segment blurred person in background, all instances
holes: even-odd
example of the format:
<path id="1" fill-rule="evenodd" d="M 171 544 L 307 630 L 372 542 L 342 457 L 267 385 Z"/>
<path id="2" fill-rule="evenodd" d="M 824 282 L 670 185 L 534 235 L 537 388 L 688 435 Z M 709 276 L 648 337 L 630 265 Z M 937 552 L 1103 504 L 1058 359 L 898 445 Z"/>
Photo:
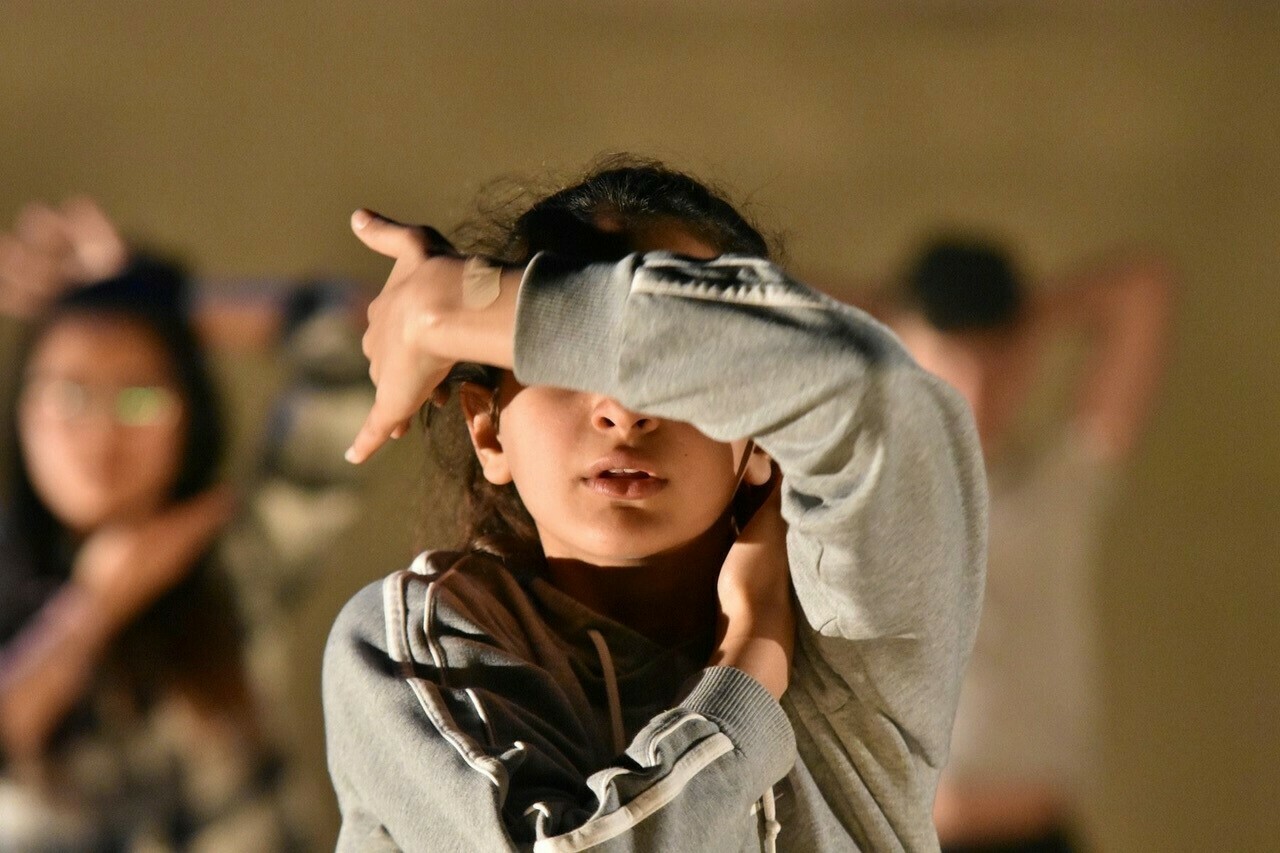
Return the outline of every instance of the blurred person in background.
<path id="1" fill-rule="evenodd" d="M 916 256 L 894 297 L 871 307 L 896 331 L 919 363 L 959 390 L 972 406 L 988 470 L 991 502 L 988 574 L 984 605 L 975 648 L 961 693 L 948 764 L 942 775 L 934 812 L 943 851 L 1067 851 L 1080 849 L 1081 784 L 1089 773 L 1097 709 L 1094 610 L 1091 600 L 1095 550 L 1116 471 L 1131 456 L 1150 413 L 1164 368 L 1171 307 L 1171 273 L 1162 261 L 1147 255 L 1121 255 L 1033 290 L 1027 288 L 1009 255 L 998 244 L 967 236 L 937 238 Z M 1083 344 L 1084 361 L 1073 373 L 1070 410 L 1063 423 L 1028 440 L 1021 427 L 1055 347 L 1071 340 Z"/>
<path id="2" fill-rule="evenodd" d="M 303 835 L 280 807 L 279 767 L 263 731 L 240 616 L 246 602 L 228 578 L 236 568 L 219 542 L 230 537 L 231 498 L 215 481 L 225 436 L 214 388 L 187 304 L 186 281 L 175 268 L 130 255 L 113 226 L 93 203 L 78 199 L 58 209 L 28 206 L 12 233 L 0 235 L 0 310 L 28 325 L 18 360 L 0 543 L 0 850 L 278 850 L 295 846 Z M 315 328 L 315 312 L 292 312 L 286 327 L 289 342 L 310 341 L 302 350 L 332 367 L 333 334 Z M 239 552 L 260 558 L 273 552 L 261 543 L 274 529 L 242 513 Z M 287 440 L 298 431 L 283 429 L 275 456 L 299 457 Z M 258 482 L 273 483 L 280 465 L 266 464 Z M 279 561 L 261 567 L 268 577 Z"/>
<path id="3" fill-rule="evenodd" d="M 217 844 L 224 849 L 272 849 L 276 824 L 261 797 L 266 788 L 253 708 L 240 656 L 235 605 L 229 586 L 207 559 L 214 537 L 232 513 L 229 497 L 213 485 L 222 440 L 217 404 L 199 347 L 181 312 L 181 281 L 171 269 L 139 261 L 115 278 L 67 292 L 43 311 L 20 358 L 0 567 L 5 587 L 0 612 L 0 736 L 5 764 L 0 790 L 0 849 L 184 849 Z"/>

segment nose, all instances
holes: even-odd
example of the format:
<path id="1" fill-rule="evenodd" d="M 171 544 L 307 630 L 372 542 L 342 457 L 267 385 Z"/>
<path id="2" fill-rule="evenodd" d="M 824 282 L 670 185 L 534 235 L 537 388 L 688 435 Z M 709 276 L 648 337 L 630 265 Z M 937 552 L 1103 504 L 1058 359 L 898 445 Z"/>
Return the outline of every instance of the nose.
<path id="1" fill-rule="evenodd" d="M 652 416 L 634 412 L 612 398 L 600 397 L 591 411 L 591 422 L 594 428 L 604 433 L 614 433 L 625 439 L 653 432 L 660 425 L 660 420 Z"/>

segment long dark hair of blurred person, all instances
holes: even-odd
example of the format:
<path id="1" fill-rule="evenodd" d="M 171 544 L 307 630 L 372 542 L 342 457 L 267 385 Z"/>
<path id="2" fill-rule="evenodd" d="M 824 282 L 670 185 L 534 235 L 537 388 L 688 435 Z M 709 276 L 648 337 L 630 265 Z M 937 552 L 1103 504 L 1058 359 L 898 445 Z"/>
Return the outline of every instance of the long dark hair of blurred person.
<path id="1" fill-rule="evenodd" d="M 215 826 L 242 807 L 260 769 L 253 758 L 256 735 L 232 591 L 210 559 L 213 542 L 230 515 L 230 499 L 214 485 L 225 440 L 214 385 L 184 305 L 186 283 L 176 267 L 137 259 L 115 278 L 64 292 L 37 317 L 21 346 L 9 415 L 8 462 L 0 536 L 0 846 L 118 850 L 149 842 L 184 848 L 209 831 L 222 832 L 230 845 L 246 824 Z"/>

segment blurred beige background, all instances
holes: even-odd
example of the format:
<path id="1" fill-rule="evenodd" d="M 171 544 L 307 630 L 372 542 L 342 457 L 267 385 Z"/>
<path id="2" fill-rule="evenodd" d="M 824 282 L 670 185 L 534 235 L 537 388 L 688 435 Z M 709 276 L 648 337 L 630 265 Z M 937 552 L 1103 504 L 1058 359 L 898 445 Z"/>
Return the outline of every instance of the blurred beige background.
<path id="1" fill-rule="evenodd" d="M 786 233 L 790 267 L 839 296 L 893 271 L 922 229 L 942 221 L 984 227 L 1017 241 L 1029 269 L 1039 274 L 1121 241 L 1161 247 L 1181 271 L 1176 347 L 1162 408 L 1123 485 L 1100 576 L 1107 704 L 1103 765 L 1090 802 L 1090 824 L 1103 851 L 1277 850 L 1280 747 L 1280 580 L 1280 358 L 1276 350 L 1280 243 L 1280 5 L 1268 3 L 873 2 L 722 0 L 599 2 L 156 3 L 8 1 L 0 10 L 0 218 L 7 223 L 24 201 L 83 191 L 96 195 L 128 231 L 180 250 L 207 276 L 288 276 L 323 270 L 380 282 L 386 266 L 348 235 L 346 217 L 359 204 L 446 227 L 465 217 L 477 188 L 496 175 L 573 171 L 601 152 L 622 149 L 656 155 L 724 183 L 769 228 Z M 362 540 L 346 542 L 316 574 L 320 587 L 298 632 L 297 726 L 315 738 L 314 771 L 323 772 L 317 685 L 320 650 L 329 620 L 353 589 L 405 562 L 418 513 L 417 453 L 402 445 L 378 461 Z M 233 397 L 249 411 L 238 427 L 247 453 L 274 366 L 244 357 L 220 365 Z"/>

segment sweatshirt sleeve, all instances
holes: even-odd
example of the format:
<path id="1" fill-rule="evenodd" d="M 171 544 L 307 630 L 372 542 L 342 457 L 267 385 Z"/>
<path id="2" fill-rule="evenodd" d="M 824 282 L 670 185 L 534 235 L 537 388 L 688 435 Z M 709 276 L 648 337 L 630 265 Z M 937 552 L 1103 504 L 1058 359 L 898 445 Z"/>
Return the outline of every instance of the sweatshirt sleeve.
<path id="1" fill-rule="evenodd" d="M 587 264 L 546 253 L 533 259 L 518 295 L 514 370 L 519 381 L 603 393 L 636 411 L 686 421 L 720 441 L 750 436 L 777 461 L 783 473 L 783 514 L 788 524 L 788 558 L 802 617 L 787 704 L 802 756 L 832 768 L 825 784 L 834 810 L 854 835 L 877 850 L 936 846 L 928 816 L 938 771 L 945 759 L 961 676 L 976 632 L 985 565 L 987 485 L 969 407 L 946 384 L 917 366 L 889 330 L 865 314 L 795 282 L 767 260 L 728 255 L 707 262 L 652 252 L 609 264 Z"/>
<path id="2" fill-rule="evenodd" d="M 795 750 L 790 725 L 781 707 L 756 680 L 733 668 L 711 667 L 694 676 L 682 702 L 655 717 L 634 737 L 623 755 L 602 762 L 566 683 L 547 668 L 529 663 L 530 652 L 503 638 L 505 613 L 482 612 L 485 596 L 467 596 L 466 579 L 404 571 L 361 591 L 339 614 L 326 649 L 323 680 L 328 760 L 343 819 L 337 850 L 533 851 L 741 850 L 754 801 L 794 764 Z"/>

